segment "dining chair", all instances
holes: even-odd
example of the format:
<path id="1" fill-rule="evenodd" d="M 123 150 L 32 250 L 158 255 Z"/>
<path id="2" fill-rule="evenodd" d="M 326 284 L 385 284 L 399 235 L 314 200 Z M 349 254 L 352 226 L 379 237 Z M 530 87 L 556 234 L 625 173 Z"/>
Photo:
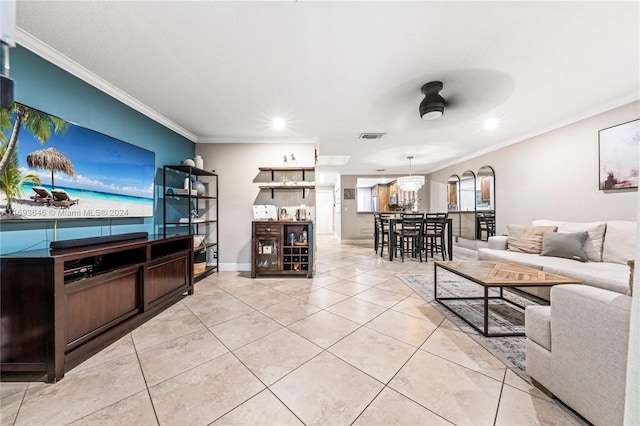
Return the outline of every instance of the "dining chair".
<path id="1" fill-rule="evenodd" d="M 424 219 L 420 217 L 403 217 L 401 221 L 401 227 L 395 231 L 395 239 L 397 237 L 396 250 L 399 250 L 403 262 L 404 262 L 404 258 L 407 253 L 414 257 L 419 256 L 420 262 L 422 262 L 422 253 L 424 229 Z"/>
<path id="2" fill-rule="evenodd" d="M 424 217 L 424 213 L 412 212 L 402 212 L 401 214 L 401 218 L 414 218 L 423 219 Z"/>
<path id="3" fill-rule="evenodd" d="M 478 238 L 483 241 L 487 241 L 489 237 L 495 235 L 495 212 L 478 212 Z M 483 233 L 486 233 L 486 239 L 481 237 Z"/>
<path id="4" fill-rule="evenodd" d="M 446 255 L 445 242 L 445 230 L 448 217 L 448 213 L 427 213 L 425 217 L 425 227 L 424 244 L 425 256 L 428 251 L 433 259 L 435 253 L 441 252 L 443 261 Z"/>
<path id="5" fill-rule="evenodd" d="M 380 214 L 378 213 L 374 213 L 374 249 L 376 254 L 378 250 L 379 237 L 380 225 L 379 223 L 381 219 L 380 218 Z"/>
<path id="6" fill-rule="evenodd" d="M 378 213 L 374 213 L 375 218 L 374 221 L 376 229 L 374 231 L 375 251 L 377 255 L 379 248 L 380 250 L 380 256 L 383 256 L 384 245 L 389 251 L 389 237 L 390 239 L 389 230 L 389 223 L 388 218 L 393 214 Z"/>

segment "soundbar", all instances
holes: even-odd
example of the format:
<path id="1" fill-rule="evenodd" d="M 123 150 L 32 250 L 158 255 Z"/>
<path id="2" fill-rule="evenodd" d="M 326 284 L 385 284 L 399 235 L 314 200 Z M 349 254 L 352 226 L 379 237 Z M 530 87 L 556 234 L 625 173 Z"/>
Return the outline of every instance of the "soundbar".
<path id="1" fill-rule="evenodd" d="M 133 232 L 135 233 L 120 234 L 105 236 L 83 238 L 57 241 L 52 241 L 50 244 L 50 249 L 64 249 L 80 247 L 93 245 L 114 242 L 136 239 L 148 238 L 148 232 Z"/>

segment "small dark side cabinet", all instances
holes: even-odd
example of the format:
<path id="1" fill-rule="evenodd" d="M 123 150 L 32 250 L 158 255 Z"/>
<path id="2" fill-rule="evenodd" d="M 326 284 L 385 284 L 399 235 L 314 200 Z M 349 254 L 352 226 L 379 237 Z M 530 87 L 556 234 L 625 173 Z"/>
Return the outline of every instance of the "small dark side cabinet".
<path id="1" fill-rule="evenodd" d="M 193 294 L 193 246 L 191 234 L 171 237 L 151 236 L 147 238 L 58 250 L 35 250 L 0 256 L 0 306 L 1 324 L 0 371 L 45 372 L 47 383 L 63 379 L 64 373 L 88 358 L 188 294 Z"/>
<path id="2" fill-rule="evenodd" d="M 313 222 L 309 221 L 253 221 L 252 226 L 252 262 L 251 277 L 275 275 L 290 275 L 305 276 L 309 278 L 313 278 L 313 267 L 314 241 Z M 304 231 L 308 237 L 304 243 L 297 241 Z M 293 235 L 293 241 L 288 237 Z"/>

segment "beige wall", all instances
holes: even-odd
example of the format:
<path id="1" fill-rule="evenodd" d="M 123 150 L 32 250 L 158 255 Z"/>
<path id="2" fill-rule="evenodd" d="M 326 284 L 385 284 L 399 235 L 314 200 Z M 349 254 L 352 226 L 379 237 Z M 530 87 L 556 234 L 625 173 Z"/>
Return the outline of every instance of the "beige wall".
<path id="1" fill-rule="evenodd" d="M 591 221 L 619 219 L 636 221 L 638 191 L 605 193 L 598 189 L 599 166 L 598 159 L 598 130 L 640 118 L 640 101 L 629 104 L 498 150 L 438 171 L 429 175 L 428 180 L 445 184 L 451 174 L 461 175 L 467 168 L 475 172 L 483 165 L 491 165 L 495 171 L 496 218 L 498 234 L 505 233 L 507 224 L 527 224 L 538 218 L 580 221 Z"/>
<path id="2" fill-rule="evenodd" d="M 313 209 L 313 220 L 315 220 L 315 191 L 310 191 L 303 200 L 301 190 L 289 191 L 276 190 L 272 200 L 270 190 L 260 190 L 259 186 L 271 177 L 264 172 L 260 172 L 258 167 L 282 167 L 282 155 L 295 154 L 298 166 L 313 167 L 315 163 L 315 144 L 271 144 L 249 143 L 196 143 L 196 154 L 202 155 L 205 169 L 209 170 L 214 169 L 219 176 L 219 255 L 220 269 L 245 271 L 250 270 L 253 211 L 252 206 L 258 204 L 273 204 L 277 206 L 297 206 L 303 204 Z M 305 179 L 308 181 L 314 179 L 313 175 Z"/>

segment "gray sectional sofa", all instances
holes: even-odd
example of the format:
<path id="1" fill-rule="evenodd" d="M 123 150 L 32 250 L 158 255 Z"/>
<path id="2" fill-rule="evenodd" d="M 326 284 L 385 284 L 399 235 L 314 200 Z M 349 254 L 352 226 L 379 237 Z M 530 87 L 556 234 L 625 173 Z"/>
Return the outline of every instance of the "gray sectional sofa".
<path id="1" fill-rule="evenodd" d="M 532 226 L 556 226 L 559 233 L 587 232 L 588 237 L 584 245 L 589 261 L 585 262 L 533 253 L 521 253 L 508 250 L 509 236 L 490 237 L 488 248 L 478 249 L 478 260 L 500 260 L 524 265 L 580 280 L 583 285 L 561 285 L 553 287 L 549 293 L 537 294 L 550 300 L 550 306 L 530 306 L 525 310 L 525 329 L 527 340 L 527 371 L 536 385 L 544 388 L 595 425 L 621 425 L 623 420 L 631 299 L 631 269 L 628 261 L 635 259 L 637 236 L 637 222 L 615 221 L 584 223 L 542 220 L 533 222 Z"/>

